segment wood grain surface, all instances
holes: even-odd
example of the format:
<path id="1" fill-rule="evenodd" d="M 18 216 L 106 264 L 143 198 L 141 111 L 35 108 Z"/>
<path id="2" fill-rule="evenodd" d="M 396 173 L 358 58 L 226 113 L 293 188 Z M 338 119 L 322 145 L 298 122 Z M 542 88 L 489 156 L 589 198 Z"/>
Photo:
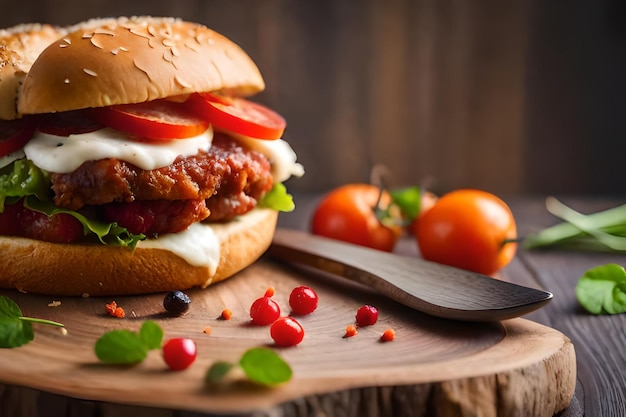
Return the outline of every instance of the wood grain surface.
<path id="1" fill-rule="evenodd" d="M 301 415 L 321 406 L 327 415 L 356 415 L 376 402 L 369 415 L 462 415 L 466 412 L 480 410 L 481 415 L 522 415 L 551 416 L 568 405 L 575 386 L 575 356 L 572 344 L 559 332 L 524 319 L 515 319 L 498 323 L 470 323 L 438 319 L 401 306 L 357 284 L 342 282 L 333 277 L 287 267 L 268 259 L 264 259 L 231 279 L 206 290 L 190 291 L 193 306 L 185 317 L 171 318 L 162 313 L 162 294 L 139 297 L 122 297 L 115 300 L 127 311 L 127 319 L 116 319 L 105 315 L 104 305 L 110 299 L 90 298 L 55 298 L 3 291 L 20 305 L 25 314 L 64 322 L 69 333 L 64 335 L 54 328 L 36 326 L 36 340 L 18 349 L 5 349 L 0 352 L 0 381 L 6 385 L 0 393 L 0 409 L 11 415 L 10 411 L 36 407 L 41 392 L 55 394 L 57 406 L 60 398 L 69 398 L 62 409 L 75 409 L 87 399 L 110 407 L 131 407 L 132 415 L 154 414 L 155 410 L 184 410 L 212 415 L 227 413 L 250 415 Z M 236 361 L 248 347 L 273 344 L 267 327 L 250 326 L 248 315 L 249 304 L 270 286 L 276 289 L 275 298 L 287 314 L 289 291 L 301 284 L 313 286 L 321 297 L 318 311 L 300 319 L 307 335 L 300 346 L 278 350 L 294 369 L 294 380 L 275 389 L 259 388 L 237 380 L 218 390 L 207 389 L 202 382 L 205 371 L 216 360 Z M 110 366 L 99 364 L 93 352 L 93 343 L 106 330 L 117 328 L 137 329 L 146 318 L 155 320 L 164 327 L 166 338 L 182 336 L 195 338 L 200 356 L 191 368 L 183 372 L 169 372 L 156 350 L 143 363 L 130 367 Z M 361 329 L 354 338 L 343 338 L 345 327 L 353 322 L 356 309 L 365 302 L 377 306 L 381 314 L 377 325 Z M 384 344 L 378 339 L 386 328 L 395 328 L 397 339 Z M 217 319 L 223 308 L 230 308 L 235 316 L 229 321 Z M 83 409 L 79 415 L 103 415 L 100 407 Z M 28 415 L 51 415 L 49 405 L 45 413 L 41 410 Z M 52 301 L 61 301 L 55 308 L 51 306 Z M 208 326 L 211 334 L 203 333 Z"/>

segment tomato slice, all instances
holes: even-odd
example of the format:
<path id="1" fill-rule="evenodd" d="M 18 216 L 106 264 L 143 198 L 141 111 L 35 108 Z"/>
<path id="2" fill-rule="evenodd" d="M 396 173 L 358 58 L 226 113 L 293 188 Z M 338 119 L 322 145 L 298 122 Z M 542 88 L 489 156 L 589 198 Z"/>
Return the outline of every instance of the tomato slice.
<path id="1" fill-rule="evenodd" d="M 286 127 L 285 119 L 281 115 L 262 105 L 240 98 L 228 97 L 210 93 L 202 93 L 191 96 L 189 100 L 193 108 L 208 119 L 216 129 L 230 131 L 254 138 L 272 140 L 280 138 Z"/>
<path id="2" fill-rule="evenodd" d="M 45 114 L 39 116 L 38 130 L 44 133 L 59 136 L 69 136 L 73 134 L 83 134 L 102 129 L 104 126 L 93 119 L 89 110 L 75 110 L 71 111 Z"/>
<path id="3" fill-rule="evenodd" d="M 34 133 L 35 127 L 33 123 L 26 119 L 19 119 L 15 120 L 0 120 L 0 156 L 5 156 L 22 148 L 27 143 Z"/>
<path id="4" fill-rule="evenodd" d="M 197 136 L 204 132 L 209 127 L 209 122 L 198 116 L 183 103 L 161 100 L 142 103 L 111 106 L 102 108 L 94 109 L 93 115 L 97 121 L 111 128 L 143 138 L 163 140 L 170 139 L 182 139 Z"/>

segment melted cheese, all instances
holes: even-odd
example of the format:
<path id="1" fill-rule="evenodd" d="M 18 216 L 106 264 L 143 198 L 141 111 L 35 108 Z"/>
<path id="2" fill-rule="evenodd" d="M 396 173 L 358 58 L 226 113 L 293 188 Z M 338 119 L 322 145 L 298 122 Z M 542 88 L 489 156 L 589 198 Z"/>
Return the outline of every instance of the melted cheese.
<path id="1" fill-rule="evenodd" d="M 211 146 L 213 131 L 209 128 L 202 134 L 198 136 L 184 139 L 141 141 L 129 139 L 128 135 L 112 129 L 107 128 L 83 134 L 76 134 L 64 137 L 37 132 L 24 148 L 25 155 L 39 167 L 52 173 L 68 173 L 72 172 L 85 162 L 99 159 L 112 158 L 123 160 L 145 170 L 151 170 L 171 165 L 178 156 L 188 156 L 196 154 L 200 150 L 207 150 Z"/>

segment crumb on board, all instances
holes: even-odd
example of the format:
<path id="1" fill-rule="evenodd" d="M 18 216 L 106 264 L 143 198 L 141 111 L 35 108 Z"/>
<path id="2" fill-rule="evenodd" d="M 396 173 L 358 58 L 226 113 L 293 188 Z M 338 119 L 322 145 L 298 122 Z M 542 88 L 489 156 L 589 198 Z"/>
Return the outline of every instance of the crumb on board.
<path id="1" fill-rule="evenodd" d="M 212 330 L 211 326 L 207 326 L 203 329 L 203 333 L 206 333 L 204 334 L 210 335 L 212 331 Z"/>
<path id="2" fill-rule="evenodd" d="M 48 307 L 57 307 L 61 305 L 61 301 L 53 300 L 52 302 L 48 303 Z"/>
<path id="3" fill-rule="evenodd" d="M 107 314 L 113 317 L 120 318 L 124 318 L 125 316 L 125 312 L 123 308 L 117 305 L 116 301 L 111 301 L 111 303 L 105 304 L 105 307 Z"/>
<path id="4" fill-rule="evenodd" d="M 233 314 L 231 310 L 226 308 L 221 312 L 220 317 L 223 320 L 229 320 L 231 319 Z"/>

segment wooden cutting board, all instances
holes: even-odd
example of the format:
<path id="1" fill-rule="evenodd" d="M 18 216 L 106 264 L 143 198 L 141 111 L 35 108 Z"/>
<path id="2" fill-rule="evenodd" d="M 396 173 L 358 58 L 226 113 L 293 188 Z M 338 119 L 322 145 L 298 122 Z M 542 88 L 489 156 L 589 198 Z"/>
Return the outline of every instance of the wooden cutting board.
<path id="1" fill-rule="evenodd" d="M 0 349 L 0 410 L 33 409 L 33 393 L 44 392 L 69 397 L 69 402 L 87 400 L 113 407 L 132 407 L 132 415 L 154 415 L 156 410 L 185 410 L 215 415 L 224 413 L 250 415 L 261 409 L 270 415 L 305 415 L 346 416 L 369 415 L 420 416 L 425 415 L 550 416 L 567 407 L 575 389 L 575 352 L 570 340 L 557 331 L 524 319 L 514 319 L 499 323 L 477 323 L 457 322 L 434 318 L 398 305 L 361 286 L 309 270 L 291 268 L 267 259 L 263 259 L 233 278 L 204 290 L 187 291 L 193 301 L 189 313 L 183 317 L 172 318 L 165 315 L 162 305 L 163 294 L 135 297 L 95 298 L 73 298 L 38 296 L 9 291 L 0 291 L 18 303 L 26 315 L 64 322 L 68 331 L 65 335 L 50 326 L 35 325 L 35 341 L 17 349 Z M 293 380 L 277 388 L 260 388 L 239 381 L 219 389 L 208 390 L 203 383 L 205 371 L 216 360 L 236 361 L 247 348 L 272 344 L 268 328 L 250 326 L 248 312 L 250 304 L 270 286 L 276 289 L 275 297 L 286 314 L 290 290 L 299 285 L 309 285 L 317 291 L 320 299 L 317 312 L 299 319 L 306 332 L 304 340 L 298 347 L 276 349 L 294 370 Z M 166 338 L 185 336 L 197 341 L 199 357 L 190 369 L 180 372 L 168 371 L 158 351 L 152 351 L 143 363 L 130 367 L 101 365 L 93 353 L 94 342 L 105 331 L 118 328 L 137 330 L 145 319 L 156 320 L 164 329 Z M 379 322 L 373 326 L 360 329 L 355 337 L 343 338 L 346 326 L 353 323 L 356 309 L 364 304 L 375 305 L 379 311 Z M 126 310 L 127 318 L 117 319 L 105 315 L 105 304 L 113 299 Z M 396 330 L 396 340 L 384 343 L 378 339 L 387 327 Z M 233 318 L 227 322 L 218 318 L 224 307 L 233 311 Z M 82 407 L 84 415 L 103 415 L 103 411 Z"/>

